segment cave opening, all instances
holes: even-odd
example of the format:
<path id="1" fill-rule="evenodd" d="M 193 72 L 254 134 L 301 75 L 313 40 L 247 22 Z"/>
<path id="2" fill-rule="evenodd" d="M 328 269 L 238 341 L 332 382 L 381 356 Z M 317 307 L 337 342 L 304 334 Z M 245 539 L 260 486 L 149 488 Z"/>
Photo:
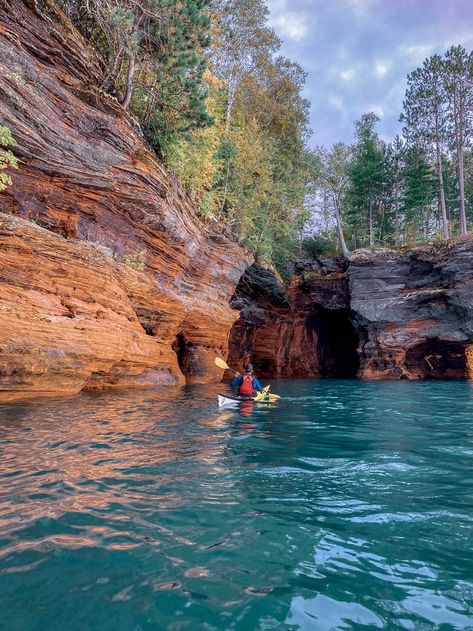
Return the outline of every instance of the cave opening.
<path id="1" fill-rule="evenodd" d="M 172 349 L 176 354 L 179 367 L 185 377 L 190 371 L 190 359 L 192 355 L 192 350 L 193 346 L 192 342 L 186 341 L 185 336 L 181 333 L 177 333 L 175 340 L 172 344 Z"/>
<path id="2" fill-rule="evenodd" d="M 360 365 L 358 350 L 359 340 L 350 318 L 350 309 L 328 309 L 320 306 L 308 317 L 307 327 L 315 332 L 318 338 L 317 349 L 318 360 L 321 376 L 331 378 L 356 378 Z"/>
<path id="3" fill-rule="evenodd" d="M 455 379 L 468 378 L 470 374 L 469 357 L 469 350 L 472 346 L 467 342 L 442 340 L 438 338 L 430 338 L 411 348 L 406 352 L 405 361 L 405 366 L 407 370 L 413 378 L 424 379 Z"/>

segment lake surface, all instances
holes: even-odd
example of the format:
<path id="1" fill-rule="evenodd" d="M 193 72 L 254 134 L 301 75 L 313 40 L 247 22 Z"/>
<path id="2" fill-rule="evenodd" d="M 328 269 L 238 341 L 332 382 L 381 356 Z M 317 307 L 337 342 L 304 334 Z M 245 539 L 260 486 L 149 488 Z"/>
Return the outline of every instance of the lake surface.
<path id="1" fill-rule="evenodd" d="M 0 629 L 8 631 L 312 630 L 353 629 L 426 630 L 473 629 L 473 385 L 466 382 L 374 382 L 302 380 L 274 382 L 273 388 L 285 397 L 277 406 L 218 410 L 215 386 L 153 391 L 96 394 L 0 408 Z"/>

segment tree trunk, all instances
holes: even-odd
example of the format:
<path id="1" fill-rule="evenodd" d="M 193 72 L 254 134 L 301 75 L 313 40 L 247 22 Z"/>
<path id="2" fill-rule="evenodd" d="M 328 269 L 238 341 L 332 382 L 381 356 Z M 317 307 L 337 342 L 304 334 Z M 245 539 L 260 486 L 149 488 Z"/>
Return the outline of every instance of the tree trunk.
<path id="1" fill-rule="evenodd" d="M 369 202 L 368 211 L 369 209 L 369 247 L 373 249 L 373 219 L 371 202 Z"/>
<path id="2" fill-rule="evenodd" d="M 350 254 L 346 244 L 343 232 L 343 228 L 340 215 L 338 201 L 334 195 L 334 200 L 335 213 L 337 228 L 338 235 L 340 246 L 341 251 L 344 258 L 348 258 Z"/>
<path id="3" fill-rule="evenodd" d="M 446 210 L 445 193 L 444 188 L 443 173 L 441 153 L 440 148 L 440 143 L 437 139 L 436 144 L 437 169 L 439 184 L 439 193 L 440 211 L 442 230 L 445 239 L 449 239 L 449 231 L 447 215 Z"/>
<path id="4" fill-rule="evenodd" d="M 133 78 L 135 70 L 135 58 L 133 53 L 130 56 L 127 77 L 127 85 L 125 97 L 122 103 L 124 109 L 127 109 L 130 103 L 133 91 Z"/>
<path id="5" fill-rule="evenodd" d="M 460 235 L 467 235 L 467 226 L 465 206 L 464 178 L 464 152 L 462 144 L 460 144 L 457 151 L 458 155 L 458 179 L 459 183 L 460 203 Z"/>

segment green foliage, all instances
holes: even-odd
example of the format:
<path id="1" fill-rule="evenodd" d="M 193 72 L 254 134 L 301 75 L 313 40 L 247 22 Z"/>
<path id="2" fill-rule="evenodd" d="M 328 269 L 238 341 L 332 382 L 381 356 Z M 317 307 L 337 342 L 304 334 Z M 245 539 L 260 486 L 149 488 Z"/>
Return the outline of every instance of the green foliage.
<path id="1" fill-rule="evenodd" d="M 337 253 L 335 243 L 336 235 L 333 231 L 303 238 L 301 245 L 302 250 L 315 258 L 323 255 L 332 256 Z"/>
<path id="2" fill-rule="evenodd" d="M 436 184 L 435 173 L 424 150 L 418 146 L 414 146 L 407 149 L 404 154 L 404 163 L 401 175 L 403 184 L 401 193 L 402 209 L 405 225 L 405 241 L 408 245 L 416 241 L 427 241 L 431 235 L 431 228 L 433 221 L 433 211 L 436 194 Z"/>
<path id="3" fill-rule="evenodd" d="M 160 153 L 178 137 L 211 124 L 212 120 L 206 109 L 207 86 L 203 78 L 208 63 L 203 53 L 210 44 L 210 17 L 208 9 L 211 0 L 141 0 L 60 0 L 63 7 L 76 24 L 101 53 L 105 63 L 106 70 L 103 80 L 103 87 L 118 97 L 125 108 L 129 107 L 138 119 L 151 145 Z"/>
<path id="4" fill-rule="evenodd" d="M 210 71 L 205 77 L 209 85 L 207 107 L 213 119 L 213 126 L 193 133 L 187 138 L 181 138 L 170 144 L 164 155 L 166 162 L 183 180 L 200 205 L 201 213 L 225 224 L 253 251 L 261 263 L 273 262 L 282 267 L 297 247 L 302 226 L 307 216 L 305 204 L 309 182 L 310 156 L 305 146 L 307 136 L 308 104 L 301 95 L 306 75 L 298 65 L 282 57 L 274 57 L 280 42 L 266 24 L 267 9 L 261 0 L 222 0 L 216 3 L 213 15 L 214 35 Z"/>
<path id="5" fill-rule="evenodd" d="M 18 163 L 17 159 L 13 154 L 11 150 L 1 147 L 13 147 L 17 146 L 17 143 L 12 136 L 10 128 L 0 125 L 0 192 L 6 189 L 12 182 L 11 177 L 4 171 L 9 168 L 18 168 Z"/>
<path id="6" fill-rule="evenodd" d="M 348 218 L 358 247 L 373 246 L 379 241 L 378 237 L 382 228 L 381 224 L 383 211 L 383 194 L 386 182 L 385 147 L 376 132 L 375 126 L 379 119 L 374 113 L 363 114 L 361 119 L 355 123 L 356 142 L 353 148 L 353 157 L 350 169 L 348 190 L 349 204 Z"/>
<path id="7" fill-rule="evenodd" d="M 124 264 L 138 271 L 144 271 L 145 267 L 145 251 L 141 251 L 137 253 L 132 253 L 122 256 L 121 261 Z"/>
<path id="8" fill-rule="evenodd" d="M 178 175 L 195 200 L 201 214 L 225 225 L 252 250 L 261 262 L 275 262 L 282 266 L 297 246 L 306 216 L 305 202 L 310 179 L 310 158 L 305 146 L 308 135 L 308 103 L 302 96 L 305 74 L 299 65 L 277 54 L 281 43 L 267 22 L 268 10 L 264 0 L 142 0 L 60 0 L 66 11 L 102 54 L 106 68 L 103 85 L 134 113 L 150 143 L 172 171 Z"/>

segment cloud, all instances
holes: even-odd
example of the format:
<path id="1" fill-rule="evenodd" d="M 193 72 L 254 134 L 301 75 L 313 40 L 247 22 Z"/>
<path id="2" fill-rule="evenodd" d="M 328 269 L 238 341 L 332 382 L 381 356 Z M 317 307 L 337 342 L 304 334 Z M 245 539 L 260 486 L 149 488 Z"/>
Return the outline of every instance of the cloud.
<path id="1" fill-rule="evenodd" d="M 304 39 L 308 32 L 308 26 L 306 18 L 302 15 L 297 13 L 285 11 L 284 13 L 281 13 L 274 16 L 270 15 L 269 23 L 282 38 L 294 41 L 300 41 Z"/>
<path id="2" fill-rule="evenodd" d="M 356 74 L 354 68 L 349 68 L 347 69 L 339 72 L 339 76 L 342 81 L 346 83 L 351 83 L 354 79 Z"/>
<path id="3" fill-rule="evenodd" d="M 374 70 L 375 74 L 378 78 L 382 78 L 383 77 L 389 72 L 391 65 L 390 63 L 385 61 L 379 60 L 377 60 L 374 65 Z"/>
<path id="4" fill-rule="evenodd" d="M 290 40 L 296 42 L 303 40 L 306 36 L 308 32 L 308 17 L 306 13 L 297 11 L 289 10 L 287 6 L 287 0 L 268 0 L 268 6 L 270 13 L 268 22 L 270 26 L 274 28 L 278 35 L 285 40 Z M 310 22 L 314 23 L 314 17 Z"/>
<path id="5" fill-rule="evenodd" d="M 413 66 L 420 64 L 424 59 L 430 56 L 433 52 L 435 48 L 435 44 L 429 43 L 423 43 L 425 44 L 405 45 L 401 45 L 398 50 L 401 56 Z"/>
<path id="6" fill-rule="evenodd" d="M 282 54 L 298 62 L 308 72 L 306 94 L 311 94 L 311 127 L 314 131 L 312 145 L 330 145 L 337 141 L 353 142 L 353 122 L 372 109 L 383 118 L 377 129 L 387 139 L 401 132 L 399 118 L 405 93 L 407 75 L 422 63 L 424 59 L 435 53 L 443 54 L 451 45 L 459 43 L 469 50 L 473 49 L 473 0 L 454 0 L 447 6 L 443 0 L 322 0 L 268 0 L 271 23 L 283 41 Z"/>
<path id="7" fill-rule="evenodd" d="M 342 111 L 345 109 L 345 105 L 344 101 L 340 96 L 336 95 L 330 95 L 326 98 L 328 98 L 328 102 L 336 109 Z"/>
<path id="8" fill-rule="evenodd" d="M 366 112 L 372 112 L 378 116 L 382 119 L 385 113 L 383 106 L 384 105 L 377 103 L 379 104 L 368 105 L 365 111 Z"/>
<path id="9" fill-rule="evenodd" d="M 366 15 L 372 9 L 372 5 L 375 4 L 376 0 L 347 0 L 347 3 L 351 9 L 352 8 L 355 13 L 360 16 Z"/>

